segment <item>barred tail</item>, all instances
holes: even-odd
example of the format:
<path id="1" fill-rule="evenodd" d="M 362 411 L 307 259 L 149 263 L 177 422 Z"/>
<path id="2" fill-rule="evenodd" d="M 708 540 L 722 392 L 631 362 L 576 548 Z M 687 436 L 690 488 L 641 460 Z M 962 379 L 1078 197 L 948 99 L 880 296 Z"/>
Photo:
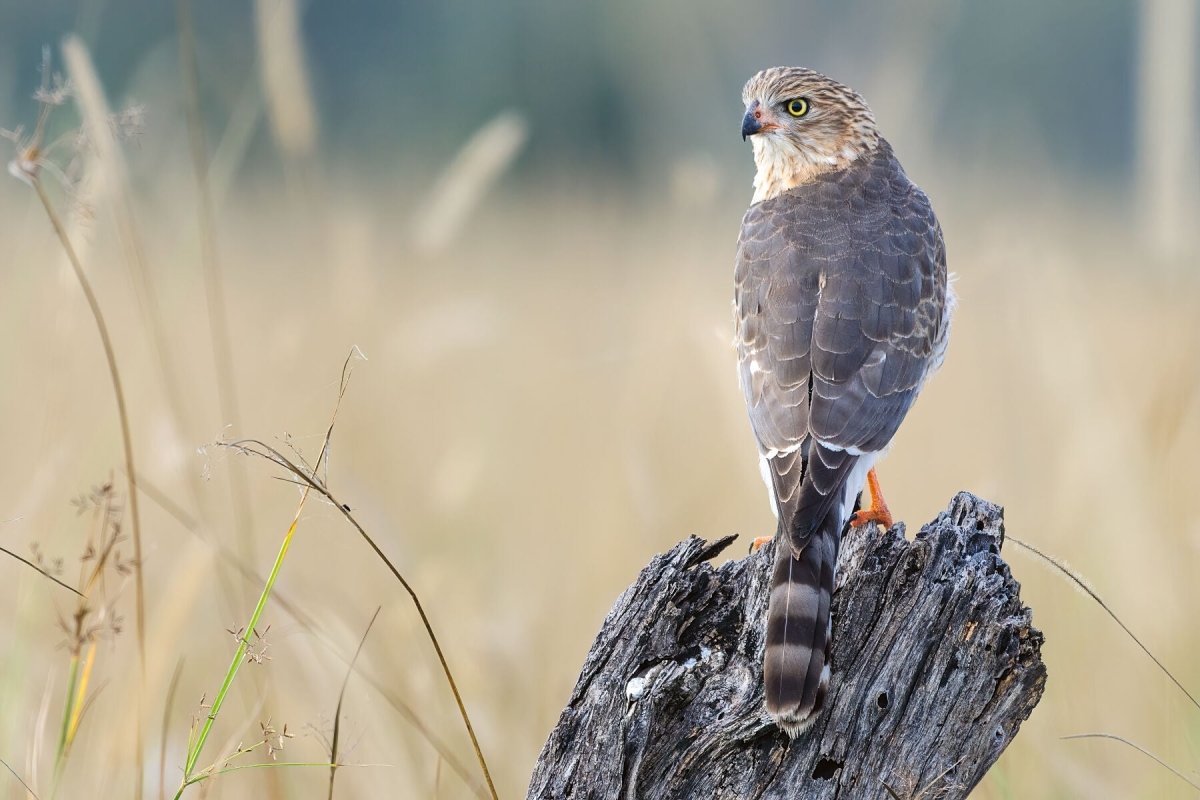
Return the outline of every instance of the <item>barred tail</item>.
<path id="1" fill-rule="evenodd" d="M 777 535 L 775 565 L 770 588 L 764 661 L 764 679 L 767 711 L 776 722 L 791 738 L 797 736 L 813 722 L 821 709 L 829 684 L 828 646 L 831 636 L 830 606 L 832 598 L 838 545 L 845 511 L 841 503 L 830 503 L 820 523 L 807 538 L 802 550 L 796 556 L 787 535 Z"/>

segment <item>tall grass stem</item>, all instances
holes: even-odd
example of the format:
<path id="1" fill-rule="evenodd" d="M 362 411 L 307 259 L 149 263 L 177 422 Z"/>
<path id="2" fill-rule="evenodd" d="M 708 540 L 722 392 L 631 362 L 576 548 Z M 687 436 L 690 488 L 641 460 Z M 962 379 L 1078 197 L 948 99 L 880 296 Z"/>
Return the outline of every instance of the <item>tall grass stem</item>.
<path id="1" fill-rule="evenodd" d="M 121 430 L 125 471 L 127 479 L 129 511 L 135 564 L 135 609 L 139 672 L 139 687 L 144 684 L 146 667 L 145 616 L 142 539 L 135 463 L 128 410 L 114 348 L 102 310 L 63 223 L 48 195 L 40 178 L 34 174 L 31 181 L 72 268 L 92 314 L 104 352 L 113 388 Z M 143 699 L 139 688 L 137 692 L 136 715 L 137 773 L 135 796 L 141 798 L 142 771 L 141 720 Z"/>

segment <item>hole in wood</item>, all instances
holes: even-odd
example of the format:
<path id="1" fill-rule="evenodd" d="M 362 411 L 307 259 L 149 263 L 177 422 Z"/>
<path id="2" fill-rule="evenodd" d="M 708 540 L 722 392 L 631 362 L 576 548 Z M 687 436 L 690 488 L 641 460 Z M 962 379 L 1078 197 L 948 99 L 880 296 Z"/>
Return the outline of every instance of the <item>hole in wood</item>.
<path id="1" fill-rule="evenodd" d="M 829 780 L 833 778 L 838 770 L 843 766 L 843 762 L 828 758 L 820 758 L 813 770 L 812 777 L 819 780 Z"/>
<path id="2" fill-rule="evenodd" d="M 953 672 L 959 668 L 959 661 L 957 653 L 951 655 L 946 668 L 940 680 L 940 686 L 945 686 Z"/>

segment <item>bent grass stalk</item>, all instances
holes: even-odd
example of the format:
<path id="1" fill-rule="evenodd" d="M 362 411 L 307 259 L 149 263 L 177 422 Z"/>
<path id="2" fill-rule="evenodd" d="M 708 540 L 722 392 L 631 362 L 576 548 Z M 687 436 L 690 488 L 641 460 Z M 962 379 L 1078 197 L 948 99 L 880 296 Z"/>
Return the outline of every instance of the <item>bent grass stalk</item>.
<path id="1" fill-rule="evenodd" d="M 309 490 L 313 490 L 334 506 L 338 511 L 354 528 L 408 594 L 434 650 L 459 712 L 492 799 L 499 800 L 492 776 L 457 684 L 432 624 L 416 591 L 353 515 L 349 506 L 335 497 L 319 474 L 323 464 L 327 468 L 327 453 L 341 400 L 345 393 L 350 372 L 350 363 L 356 357 L 363 357 L 356 346 L 343 363 L 337 403 L 320 452 L 314 464 L 305 469 L 275 448 L 257 439 L 244 439 L 232 442 L 217 442 L 218 446 L 230 448 L 236 452 L 259 457 L 276 464 L 295 476 L 297 484 L 304 487 L 302 501 L 308 497 Z M 247 634 L 252 633 L 252 627 L 247 629 Z"/>
<path id="2" fill-rule="evenodd" d="M 1061 573 L 1087 595 L 1114 620 L 1130 639 L 1149 657 L 1162 673 L 1199 709 L 1200 704 L 1195 697 L 1115 613 L 1103 599 L 1088 584 L 1081 576 L 1067 566 L 1064 562 L 1009 534 L 1007 539 L 1015 543 Z M 1100 739 L 1112 740 L 1126 745 L 1151 759 L 1193 787 L 1200 790 L 1200 784 L 1196 783 L 1153 753 L 1125 738 L 1114 734 L 1104 733 L 1084 733 L 1061 737 L 1065 740 Z"/>
<path id="3" fill-rule="evenodd" d="M 1006 535 L 1007 539 L 1015 543 L 1061 573 L 1092 599 L 1099 606 L 1154 663 L 1158 668 L 1188 699 L 1199 710 L 1200 702 L 1175 676 L 1160 660 L 1133 632 L 1115 613 L 1109 606 L 1088 584 L 1084 579 L 1060 560 L 1025 542 L 1011 535 Z"/>
<path id="4" fill-rule="evenodd" d="M 1098 739 L 1112 740 L 1124 744 L 1156 762 L 1195 789 L 1200 790 L 1200 785 L 1186 776 L 1181 772 L 1168 764 L 1156 755 L 1131 741 L 1115 734 L 1101 733 L 1085 733 L 1060 737 L 1065 740 Z"/>
<path id="5" fill-rule="evenodd" d="M 415 590 L 353 515 L 348 506 L 338 499 L 318 476 L 316 469 L 305 470 L 275 448 L 257 439 L 244 439 L 219 445 L 250 455 L 260 457 L 286 469 L 298 479 L 298 484 L 314 490 L 330 502 L 347 521 L 351 524 L 406 592 L 418 614 L 427 636 L 432 645 L 467 732 L 490 794 L 493 800 L 498 800 L 498 794 L 464 702 L 432 624 Z"/>

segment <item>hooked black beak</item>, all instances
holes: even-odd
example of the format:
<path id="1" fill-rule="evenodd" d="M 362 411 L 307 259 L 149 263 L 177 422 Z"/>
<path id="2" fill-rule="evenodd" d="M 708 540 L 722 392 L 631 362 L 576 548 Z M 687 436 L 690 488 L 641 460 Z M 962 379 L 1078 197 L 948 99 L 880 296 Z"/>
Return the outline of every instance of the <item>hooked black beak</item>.
<path id="1" fill-rule="evenodd" d="M 759 133 L 762 129 L 761 116 L 761 112 L 759 109 L 759 103 L 756 99 L 748 106 L 742 121 L 741 132 L 743 142 L 749 136 Z"/>

